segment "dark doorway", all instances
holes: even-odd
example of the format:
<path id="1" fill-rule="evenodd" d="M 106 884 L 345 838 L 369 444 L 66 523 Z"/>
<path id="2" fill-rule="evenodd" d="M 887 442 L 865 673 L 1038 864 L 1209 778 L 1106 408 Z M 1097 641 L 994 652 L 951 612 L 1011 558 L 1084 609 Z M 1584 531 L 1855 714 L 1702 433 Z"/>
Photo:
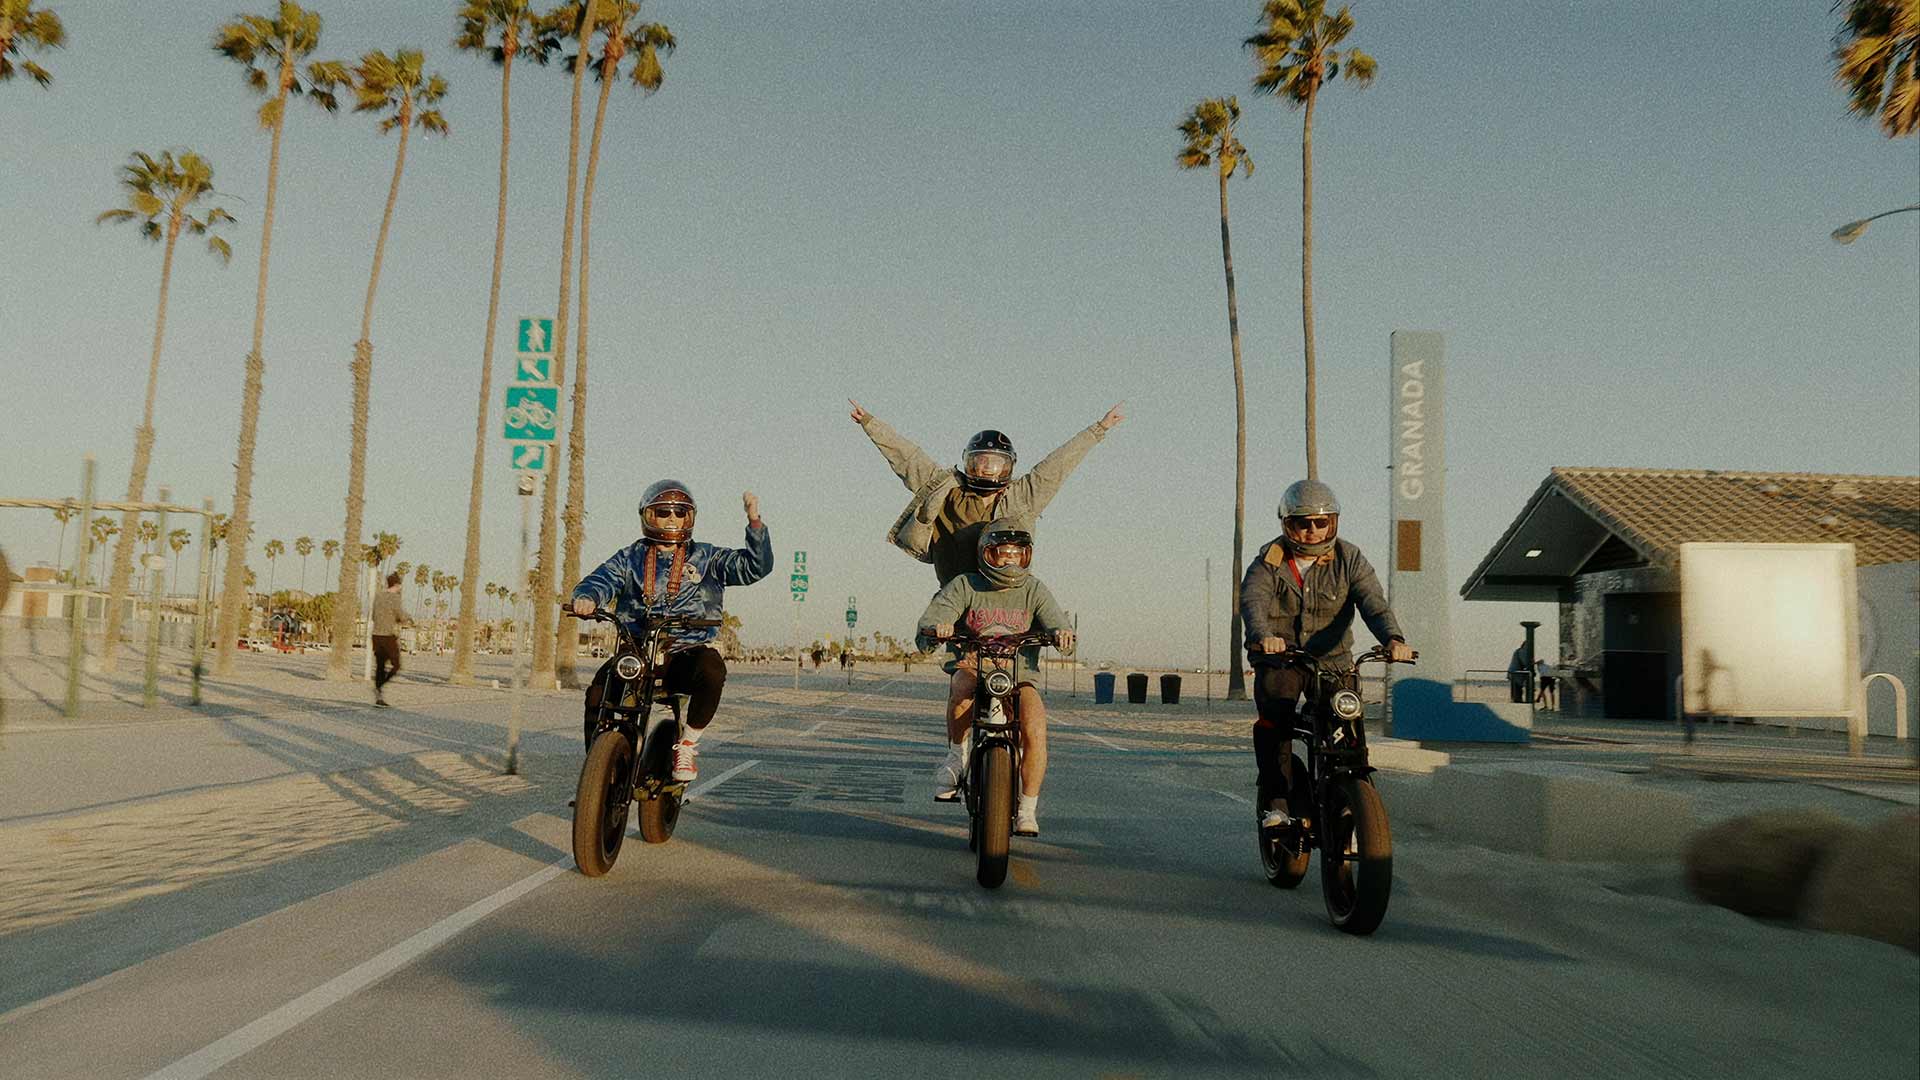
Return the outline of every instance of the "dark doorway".
<path id="1" fill-rule="evenodd" d="M 1605 717 L 1666 720 L 1674 716 L 1673 683 L 1679 671 L 1680 631 L 1679 595 L 1673 593 L 1617 593 L 1604 597 L 1602 692 Z"/>

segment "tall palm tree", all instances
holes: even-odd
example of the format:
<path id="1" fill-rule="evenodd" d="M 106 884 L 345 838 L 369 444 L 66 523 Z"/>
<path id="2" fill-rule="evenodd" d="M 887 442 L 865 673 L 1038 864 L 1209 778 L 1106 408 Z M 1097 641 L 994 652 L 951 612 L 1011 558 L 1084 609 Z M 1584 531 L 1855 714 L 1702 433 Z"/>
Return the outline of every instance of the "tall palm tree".
<path id="1" fill-rule="evenodd" d="M 185 528 L 175 528 L 168 533 L 166 544 L 173 553 L 173 559 L 168 590 L 170 595 L 175 593 L 177 585 L 178 556 L 183 549 L 191 543 L 191 531 Z"/>
<path id="2" fill-rule="evenodd" d="M 1305 436 L 1308 479 L 1318 479 L 1314 314 L 1312 294 L 1312 145 L 1314 110 L 1322 84 L 1341 76 L 1367 87 L 1376 75 L 1375 59 L 1358 49 L 1335 49 L 1352 31 L 1355 22 L 1346 6 L 1327 16 L 1324 0 L 1264 0 L 1261 19 L 1264 28 L 1244 42 L 1254 53 L 1260 69 L 1251 83 L 1256 91 L 1286 98 L 1290 107 L 1304 109 L 1302 147 L 1302 298 L 1305 381 Z"/>
<path id="3" fill-rule="evenodd" d="M 100 213 L 95 223 L 138 222 L 140 238 L 163 245 L 158 305 L 148 370 L 142 422 L 135 430 L 134 451 L 126 498 L 127 502 L 143 502 L 155 435 L 153 421 L 159 369 L 165 332 L 171 272 L 176 243 L 182 232 L 207 237 L 208 249 L 225 263 L 230 262 L 232 248 L 224 238 L 211 234 L 211 230 L 235 220 L 225 209 L 214 206 L 201 215 L 195 213 L 196 205 L 213 194 L 213 171 L 209 161 L 186 149 L 177 155 L 168 149 L 156 157 L 136 151 L 121 171 L 120 180 L 128 205 Z M 106 620 L 107 641 L 117 641 L 123 619 L 122 602 L 129 585 L 136 513 L 124 512 L 120 536 L 114 551 Z M 117 650 L 109 650 L 102 657 L 103 671 L 115 670 Z"/>
<path id="4" fill-rule="evenodd" d="M 404 577 L 408 574 L 413 565 L 410 561 L 403 561 L 397 563 L 394 568 L 395 571 Z"/>
<path id="5" fill-rule="evenodd" d="M 646 96 L 658 91 L 663 81 L 662 61 L 677 45 L 666 25 L 640 22 L 641 0 L 603 0 L 598 28 L 600 53 L 592 62 L 600 84 L 580 211 L 580 234 L 577 339 L 575 349 L 571 415 L 568 430 L 568 490 L 563 520 L 566 529 L 560 588 L 568 591 L 580 575 L 580 557 L 584 536 L 585 475 L 584 471 L 591 222 L 598 165 L 610 92 L 627 57 L 634 59 L 629 81 Z M 565 686 L 575 687 L 576 626 L 563 618 L 557 631 L 554 665 L 556 678 Z M 589 51 L 593 41 L 581 38 L 581 52 Z"/>
<path id="6" fill-rule="evenodd" d="M 51 512 L 60 525 L 59 541 L 57 547 L 55 564 L 56 568 L 63 567 L 65 533 L 71 520 L 79 514 L 79 509 L 77 505 L 70 504 L 65 506 L 53 507 Z"/>
<path id="7" fill-rule="evenodd" d="M 325 573 L 327 577 L 332 577 L 331 562 L 340 551 L 342 547 L 341 542 L 336 539 L 326 539 L 320 545 L 326 569 Z"/>
<path id="8" fill-rule="evenodd" d="M 92 538 L 94 549 L 101 553 L 101 565 L 99 573 L 92 578 L 94 582 L 102 581 L 106 572 L 106 550 L 104 546 L 107 540 L 112 538 L 121 531 L 120 527 L 111 517 L 103 515 L 95 519 L 89 526 L 89 531 Z"/>
<path id="9" fill-rule="evenodd" d="M 364 510 L 365 465 L 373 346 L 370 337 L 373 309 L 385 248 L 401 184 L 411 130 L 416 126 L 429 133 L 445 135 L 449 129 L 437 106 L 448 90 L 442 75 L 425 73 L 422 52 L 402 49 L 394 57 L 378 50 L 368 51 L 354 70 L 355 112 L 382 113 L 378 129 L 382 135 L 397 129 L 400 133 L 390 186 L 376 241 L 364 306 L 360 337 L 355 344 L 349 478 L 343 536 L 350 549 L 358 543 Z M 334 609 L 336 643 L 349 638 L 359 609 L 357 591 L 350 588 L 351 569 L 343 566 L 339 597 Z M 329 674 L 337 678 L 351 675 L 351 644 L 330 650 Z"/>
<path id="10" fill-rule="evenodd" d="M 299 94 L 330 112 L 338 107 L 333 89 L 350 79 L 344 64 L 332 60 L 301 64 L 320 44 L 321 17 L 291 0 L 280 0 L 275 16 L 243 16 L 217 29 L 212 49 L 243 66 L 248 88 L 271 97 L 257 110 L 259 125 L 271 133 L 270 151 L 251 344 L 245 362 L 240 429 L 236 457 L 236 483 L 230 525 L 233 540 L 229 547 L 216 639 L 214 674 L 225 675 L 232 672 L 243 610 L 247 547 L 251 536 L 251 486 L 265 364 L 263 350 L 268 272 L 287 96 Z M 232 555 L 236 548 L 241 554 L 237 564 Z"/>
<path id="11" fill-rule="evenodd" d="M 1880 128 L 1891 138 L 1910 136 L 1920 129 L 1920 0 L 1837 0 L 1832 10 L 1846 13 L 1834 39 L 1835 78 L 1850 93 L 1849 112 L 1866 119 L 1878 114 Z"/>
<path id="12" fill-rule="evenodd" d="M 295 551 L 301 557 L 302 563 L 301 591 L 303 595 L 307 593 L 306 587 L 307 571 L 307 560 L 315 548 L 315 541 L 310 536 L 302 536 L 297 538 L 294 544 Z"/>
<path id="13" fill-rule="evenodd" d="M 484 340 L 463 572 L 468 581 L 479 575 L 480 533 L 491 392 L 491 375 L 505 247 L 509 152 L 511 140 L 510 95 L 514 59 L 521 58 L 545 66 L 558 44 L 556 37 L 534 13 L 528 0 L 466 0 L 458 16 L 460 31 L 454 45 L 460 49 L 487 53 L 501 69 L 501 141 L 495 242 Z M 471 666 L 473 605 L 471 599 L 463 595 L 450 681 L 460 685 L 472 681 Z"/>
<path id="14" fill-rule="evenodd" d="M 268 593 L 271 598 L 277 567 L 277 558 L 283 555 L 287 549 L 285 543 L 278 539 L 270 539 L 264 546 L 264 554 L 270 565 L 269 587 Z"/>
<path id="15" fill-rule="evenodd" d="M 32 0 L 0 0 L 0 82 L 12 80 L 17 70 L 13 56 L 23 56 L 25 51 L 41 52 L 65 46 L 65 32 L 60 17 L 44 8 L 35 11 Z M 44 88 L 52 82 L 51 74 L 35 62 L 22 58 L 17 66 Z"/>
<path id="16" fill-rule="evenodd" d="M 1237 170 L 1250 177 L 1255 165 L 1236 133 L 1240 113 L 1235 96 L 1202 100 L 1178 127 L 1184 141 L 1175 161 L 1183 169 L 1214 168 L 1218 183 L 1221 237 L 1235 397 L 1236 437 L 1235 505 L 1234 513 L 1230 605 L 1229 647 L 1236 660 L 1230 665 L 1227 694 L 1229 699 L 1245 699 L 1244 672 L 1238 660 L 1241 644 L 1241 622 L 1238 592 L 1239 572 L 1243 557 L 1246 460 L 1246 421 L 1244 373 L 1229 229 L 1228 180 Z"/>
<path id="17" fill-rule="evenodd" d="M 589 61 L 587 48 L 579 47 L 572 58 L 573 84 L 571 101 L 567 183 L 563 224 L 559 293 L 555 324 L 552 378 L 557 388 L 564 383 L 571 301 L 573 245 L 578 177 L 580 111 L 585 72 Z M 550 473 L 543 481 L 539 550 L 531 577 L 530 593 L 535 597 L 551 595 L 557 588 L 555 519 L 556 486 Z M 589 42 L 610 0 L 575 0 L 563 3 L 542 17 L 542 26 L 551 32 L 571 36 L 577 44 Z M 531 681 L 537 685 L 553 677 L 558 611 L 535 604 L 531 625 L 533 640 Z"/>

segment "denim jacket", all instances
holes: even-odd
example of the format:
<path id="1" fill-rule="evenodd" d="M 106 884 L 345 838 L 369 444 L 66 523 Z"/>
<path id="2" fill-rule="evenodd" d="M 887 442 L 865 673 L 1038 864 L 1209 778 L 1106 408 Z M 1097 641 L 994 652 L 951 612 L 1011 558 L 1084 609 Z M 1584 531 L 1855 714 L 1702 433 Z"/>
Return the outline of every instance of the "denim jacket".
<path id="1" fill-rule="evenodd" d="M 723 597 L 725 585 L 749 585 L 765 577 L 774 566 L 769 530 L 763 525 L 746 528 L 744 549 L 727 549 L 700 542 L 688 543 L 679 591 L 672 596 L 656 596 L 650 605 L 642 599 L 643 561 L 650 550 L 655 561 L 655 587 L 663 591 L 669 579 L 674 549 L 669 545 L 650 545 L 644 539 L 616 552 L 574 588 L 572 599 L 587 598 L 602 608 L 610 605 L 629 633 L 637 631 L 637 619 L 642 613 L 656 617 L 674 615 L 713 619 L 724 617 Z M 678 651 L 711 643 L 718 635 L 718 627 L 676 630 L 671 650 Z"/>

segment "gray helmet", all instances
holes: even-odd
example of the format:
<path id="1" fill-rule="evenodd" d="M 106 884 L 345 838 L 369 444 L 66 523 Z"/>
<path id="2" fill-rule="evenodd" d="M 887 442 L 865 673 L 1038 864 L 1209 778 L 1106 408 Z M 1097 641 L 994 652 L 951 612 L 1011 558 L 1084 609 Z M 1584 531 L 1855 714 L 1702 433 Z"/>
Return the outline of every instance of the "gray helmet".
<path id="1" fill-rule="evenodd" d="M 1340 508 L 1337 497 L 1329 486 L 1317 480 L 1296 481 L 1285 490 L 1278 511 L 1283 527 L 1281 539 L 1284 547 L 1291 556 L 1320 556 L 1332 549 L 1337 537 Z M 1290 520 L 1323 516 L 1332 518 L 1332 524 L 1323 537 L 1308 538 L 1294 535 L 1297 529 L 1288 524 Z"/>
<path id="2" fill-rule="evenodd" d="M 981 531 L 977 544 L 978 569 L 995 586 L 1002 589 L 1015 587 L 1027 578 L 1032 557 L 1033 539 L 1031 531 L 1022 523 L 1012 518 L 997 518 Z M 1002 544 L 1020 544 L 1026 547 L 1025 557 L 999 566 L 992 565 L 986 556 L 989 549 Z"/>
<path id="3" fill-rule="evenodd" d="M 677 480 L 663 479 L 649 486 L 643 494 L 639 508 L 644 535 L 648 539 L 664 543 L 676 544 L 684 542 L 691 537 L 696 509 L 696 503 L 687 485 Z M 684 513 L 676 519 L 648 511 L 669 510 L 674 507 L 680 508 Z M 669 523 L 677 520 L 679 525 Z"/>

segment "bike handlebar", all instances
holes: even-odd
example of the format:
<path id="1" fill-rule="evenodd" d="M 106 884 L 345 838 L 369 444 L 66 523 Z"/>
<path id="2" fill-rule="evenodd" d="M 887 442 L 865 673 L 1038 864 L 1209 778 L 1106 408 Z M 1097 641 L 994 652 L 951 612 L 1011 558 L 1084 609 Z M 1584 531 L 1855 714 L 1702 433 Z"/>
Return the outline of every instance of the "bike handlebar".
<path id="1" fill-rule="evenodd" d="M 1289 649 L 1279 653 L 1258 653 L 1249 655 L 1262 657 L 1271 662 L 1310 665 L 1318 669 L 1326 658 L 1301 649 Z M 1356 666 L 1363 663 L 1376 662 L 1387 664 L 1399 663 L 1411 665 L 1417 661 L 1419 654 L 1416 650 L 1412 658 L 1405 660 L 1395 660 L 1379 647 L 1374 647 L 1352 658 Z"/>
<path id="2" fill-rule="evenodd" d="M 718 628 L 723 626 L 724 619 L 695 618 L 688 616 L 665 616 L 657 617 L 642 615 L 636 620 L 644 627 L 656 627 L 665 629 L 686 628 Z M 562 616 L 593 621 L 618 622 L 618 617 L 608 610 L 597 607 L 591 614 L 581 615 L 572 610 L 571 604 L 561 604 Z"/>
<path id="3" fill-rule="evenodd" d="M 944 638 L 928 635 L 933 641 L 1001 652 L 1009 652 L 1028 647 L 1044 647 L 1056 645 L 1056 632 L 1026 632 L 1024 633 L 981 637 L 968 634 L 957 634 Z"/>

